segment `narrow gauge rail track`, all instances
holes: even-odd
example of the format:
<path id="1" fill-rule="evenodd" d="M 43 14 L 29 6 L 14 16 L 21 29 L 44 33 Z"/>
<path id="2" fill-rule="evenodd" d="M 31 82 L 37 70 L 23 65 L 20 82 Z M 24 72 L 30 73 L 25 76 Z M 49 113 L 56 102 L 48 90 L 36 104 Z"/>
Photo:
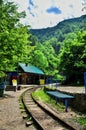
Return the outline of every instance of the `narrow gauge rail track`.
<path id="1" fill-rule="evenodd" d="M 24 92 L 22 99 L 23 103 L 24 103 L 25 107 L 32 117 L 35 122 L 39 128 L 39 130 L 77 130 L 77 129 L 71 126 L 65 122 L 63 121 L 59 118 L 49 112 L 48 113 L 48 109 L 46 110 L 45 106 L 43 110 L 43 105 L 41 108 L 40 103 L 36 104 L 38 103 L 32 98 L 31 93 L 37 89 L 39 87 L 34 87 L 36 88 L 31 88 Z"/>

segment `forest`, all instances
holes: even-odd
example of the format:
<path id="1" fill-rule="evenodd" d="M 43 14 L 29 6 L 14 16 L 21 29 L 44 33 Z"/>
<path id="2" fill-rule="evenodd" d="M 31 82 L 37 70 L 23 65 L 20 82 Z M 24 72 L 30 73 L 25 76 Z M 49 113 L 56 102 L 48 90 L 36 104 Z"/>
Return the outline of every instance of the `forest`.
<path id="1" fill-rule="evenodd" d="M 86 19 L 86 15 L 77 18 L 61 21 L 57 26 L 50 28 L 33 30 L 29 25 L 24 25 L 20 23 L 21 18 L 25 18 L 26 15 L 24 11 L 20 13 L 17 11 L 18 7 L 12 2 L 5 2 L 2 0 L 0 2 L 0 19 L 1 17 L 0 24 L 0 60 L 1 58 L 0 65 L 0 77 L 4 76 L 7 71 L 12 71 L 16 70 L 18 63 L 25 63 L 34 65 L 42 70 L 43 70 L 46 75 L 50 75 L 54 77 L 54 80 L 57 80 L 63 83 L 73 85 L 80 85 L 84 84 L 84 73 L 86 70 Z"/>

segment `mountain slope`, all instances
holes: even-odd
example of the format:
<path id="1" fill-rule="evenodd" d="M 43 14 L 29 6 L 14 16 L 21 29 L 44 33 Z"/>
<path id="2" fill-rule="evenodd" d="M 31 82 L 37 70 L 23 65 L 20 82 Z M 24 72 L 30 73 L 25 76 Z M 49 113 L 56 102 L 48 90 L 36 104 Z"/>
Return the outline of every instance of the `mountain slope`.
<path id="1" fill-rule="evenodd" d="M 43 42 L 52 38 L 53 38 L 53 37 L 58 39 L 58 41 L 62 42 L 64 39 L 64 34 L 69 34 L 67 33 L 75 32 L 79 31 L 86 30 L 86 15 L 83 15 L 83 16 L 76 18 L 65 20 L 61 22 L 55 26 L 50 28 L 42 29 L 32 29 L 30 30 L 33 35 L 37 36 L 38 40 L 41 42 Z"/>

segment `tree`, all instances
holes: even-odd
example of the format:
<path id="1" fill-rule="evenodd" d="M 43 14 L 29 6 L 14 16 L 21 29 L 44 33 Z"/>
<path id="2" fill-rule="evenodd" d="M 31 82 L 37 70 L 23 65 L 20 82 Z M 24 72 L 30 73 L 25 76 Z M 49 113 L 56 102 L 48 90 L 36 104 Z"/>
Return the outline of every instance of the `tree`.
<path id="1" fill-rule="evenodd" d="M 48 65 L 45 72 L 46 72 L 46 74 L 50 75 L 54 75 L 54 77 L 57 73 L 58 72 L 57 67 L 57 54 L 56 56 L 55 51 L 50 42 L 51 41 L 47 41 L 43 43 L 44 49 L 43 51 L 44 55 L 47 59 Z"/>
<path id="2" fill-rule="evenodd" d="M 35 50 L 33 54 L 32 61 L 31 63 L 41 69 L 45 72 L 47 65 L 48 67 L 48 62 L 46 57 L 44 55 L 40 50 Z"/>
<path id="3" fill-rule="evenodd" d="M 21 12 L 20 14 L 17 10 L 18 9 L 16 5 L 12 2 L 6 2 L 6 3 L 2 1 L 0 5 L 0 57 L 1 61 L 0 62 L 0 71 L 4 72 L 7 71 L 15 70 L 16 66 L 18 63 L 19 62 L 28 62 L 30 57 L 30 53 L 32 49 L 32 47 L 30 45 L 30 41 L 27 39 L 30 37 L 30 33 L 28 33 L 29 26 L 25 26 L 21 24 L 20 23 L 20 18 L 24 18 L 25 16 L 25 12 Z"/>
<path id="4" fill-rule="evenodd" d="M 76 83 L 76 84 L 78 83 L 82 83 L 83 81 L 83 74 L 85 70 L 86 72 L 86 59 L 85 61 L 86 57 L 86 31 L 82 31 L 84 32 L 79 32 L 76 34 L 75 35 L 75 36 L 71 34 L 69 38 L 67 37 L 68 38 L 64 40 L 64 44 L 62 45 L 64 45 L 61 50 L 59 56 L 59 69 L 61 73 L 62 71 L 64 75 L 65 73 L 67 80 L 66 78 L 67 83 L 73 83 L 71 84 Z"/>

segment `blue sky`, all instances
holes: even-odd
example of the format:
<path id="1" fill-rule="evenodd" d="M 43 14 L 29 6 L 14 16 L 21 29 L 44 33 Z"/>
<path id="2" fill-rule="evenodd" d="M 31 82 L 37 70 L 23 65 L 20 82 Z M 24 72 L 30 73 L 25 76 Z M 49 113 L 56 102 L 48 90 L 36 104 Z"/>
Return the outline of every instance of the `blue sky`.
<path id="1" fill-rule="evenodd" d="M 28 24 L 32 27 L 31 28 L 37 29 L 38 28 L 44 28 L 51 27 L 57 25 L 57 24 L 65 19 L 68 19 L 78 17 L 82 15 L 86 14 L 86 9 L 83 9 L 83 7 L 86 7 L 86 0 L 9 0 L 7 1 L 12 1 L 17 4 L 19 8 L 18 11 L 20 12 L 25 10 L 26 11 L 26 15 L 27 15 L 25 19 L 21 19 L 21 22 L 24 24 Z"/>

